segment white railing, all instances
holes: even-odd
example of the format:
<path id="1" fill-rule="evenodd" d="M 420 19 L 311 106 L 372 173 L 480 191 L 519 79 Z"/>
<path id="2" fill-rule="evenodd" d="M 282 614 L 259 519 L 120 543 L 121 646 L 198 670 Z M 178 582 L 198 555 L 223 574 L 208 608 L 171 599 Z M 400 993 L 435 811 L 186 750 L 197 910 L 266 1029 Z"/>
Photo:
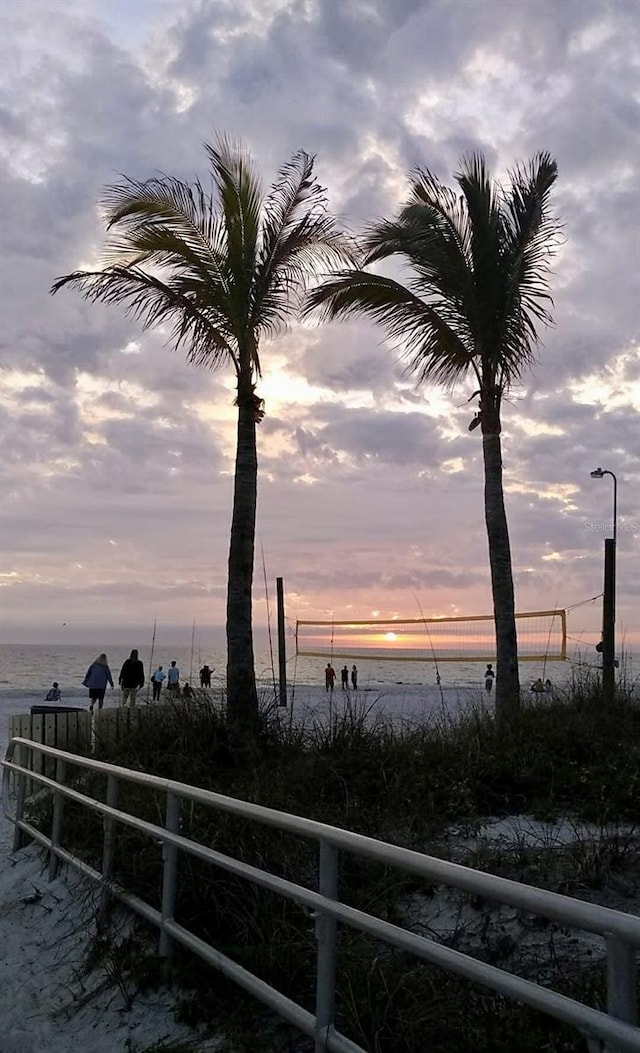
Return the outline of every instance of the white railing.
<path id="1" fill-rule="evenodd" d="M 221 795 L 211 791 L 76 755 L 22 738 L 12 738 L 3 762 L 3 794 L 5 814 L 15 825 L 14 850 L 31 838 L 49 850 L 49 878 L 54 878 L 59 860 L 67 863 L 101 885 L 104 899 L 111 893 L 159 929 L 159 957 L 169 958 L 173 941 L 191 950 L 315 1040 L 316 1053 L 367 1053 L 335 1028 L 334 1018 L 337 923 L 341 922 L 571 1025 L 585 1034 L 590 1051 L 640 1052 L 640 1030 L 636 1025 L 636 952 L 640 947 L 640 918 L 471 869 L 312 820 Z M 342 850 L 457 889 L 602 936 L 606 943 L 608 974 L 608 1004 L 606 1013 L 349 906 L 338 900 L 338 854 Z M 311 909 L 315 916 L 317 945 L 315 1013 L 311 1013 L 179 925 L 174 918 L 177 884 L 178 852 L 183 851 Z M 190 801 L 313 840 L 319 844 L 318 893 L 190 840 L 180 834 L 180 801 Z M 164 845 L 161 911 L 123 889 L 112 880 L 116 826 L 119 822 Z M 60 845 L 64 801 L 69 799 L 103 816 L 104 833 L 102 867 L 99 872 Z M 137 784 L 166 793 L 165 826 L 150 823 L 116 807 L 120 782 Z M 50 837 L 44 834 L 24 818 L 27 780 L 32 780 L 54 795 Z M 68 765 L 107 775 L 106 802 L 101 802 L 64 784 Z M 32 771 L 27 763 L 31 751 L 37 751 L 55 765 L 55 778 Z M 10 777 L 17 786 L 14 815 L 7 811 Z"/>

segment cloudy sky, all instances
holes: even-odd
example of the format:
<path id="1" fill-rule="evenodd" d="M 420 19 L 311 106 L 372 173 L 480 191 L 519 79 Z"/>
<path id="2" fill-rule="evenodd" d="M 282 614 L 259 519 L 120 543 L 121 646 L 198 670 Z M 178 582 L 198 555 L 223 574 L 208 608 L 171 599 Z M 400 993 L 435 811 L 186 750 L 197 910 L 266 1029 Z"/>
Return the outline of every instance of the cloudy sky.
<path id="1" fill-rule="evenodd" d="M 462 153 L 482 149 L 496 175 L 545 148 L 557 158 L 560 174 L 554 203 L 566 235 L 553 274 L 556 326 L 543 336 L 538 363 L 504 408 L 504 462 L 518 607 L 522 611 L 576 604 L 602 591 L 602 541 L 611 528 L 612 480 L 591 481 L 588 473 L 599 464 L 617 473 L 619 484 L 619 636 L 637 637 L 639 498 L 638 462 L 639 140 L 638 4 L 632 0 L 138 0 L 5 0 L 1 83 L 2 163 L 2 516 L 1 618 L 6 640 L 58 640 L 63 621 L 68 639 L 152 623 L 223 624 L 235 430 L 232 376 L 198 370 L 164 347 L 162 333 L 143 333 L 116 308 L 90 306 L 71 290 L 49 297 L 52 279 L 94 259 L 102 239 L 97 203 L 103 186 L 124 173 L 142 180 L 161 171 L 191 179 L 205 170 L 202 142 L 219 130 L 242 136 L 267 178 L 299 147 L 317 155 L 316 170 L 334 209 L 352 230 L 399 207 L 413 166 L 426 165 L 447 181 Z M 269 580 L 284 576 L 290 618 L 352 618 L 489 613 L 492 605 L 482 505 L 481 435 L 468 433 L 470 390 L 417 389 L 373 325 L 299 325 L 262 351 L 267 418 L 258 430 L 260 468 L 255 596 L 257 624 L 266 621 L 261 551 Z M 601 608 L 595 602 L 571 613 L 568 631 L 587 642 L 597 639 Z"/>

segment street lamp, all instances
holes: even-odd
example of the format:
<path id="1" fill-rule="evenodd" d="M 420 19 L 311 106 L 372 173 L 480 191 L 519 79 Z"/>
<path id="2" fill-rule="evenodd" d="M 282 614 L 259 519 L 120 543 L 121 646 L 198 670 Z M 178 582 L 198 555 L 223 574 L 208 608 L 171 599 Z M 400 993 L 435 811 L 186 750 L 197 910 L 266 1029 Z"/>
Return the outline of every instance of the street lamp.
<path id="1" fill-rule="evenodd" d="M 613 480 L 613 539 L 615 543 L 617 539 L 617 478 L 615 474 L 608 470 L 599 467 L 590 473 L 591 478 L 600 479 L 609 474 Z"/>
<path id="2" fill-rule="evenodd" d="M 598 648 L 602 653 L 602 677 L 603 691 L 612 698 L 615 688 L 615 607 L 616 569 L 617 513 L 617 478 L 613 472 L 599 467 L 590 473 L 591 478 L 600 479 L 609 474 L 613 480 L 613 538 L 606 538 L 604 542 L 604 572 L 602 640 Z"/>

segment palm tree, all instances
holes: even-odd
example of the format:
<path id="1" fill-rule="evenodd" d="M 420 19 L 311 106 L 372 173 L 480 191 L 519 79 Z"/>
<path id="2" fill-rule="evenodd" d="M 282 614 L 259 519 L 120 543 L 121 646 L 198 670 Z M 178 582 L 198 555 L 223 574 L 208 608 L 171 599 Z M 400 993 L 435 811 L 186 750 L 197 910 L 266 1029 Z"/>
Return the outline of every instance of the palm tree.
<path id="1" fill-rule="evenodd" d="M 481 154 L 464 158 L 455 177 L 461 193 L 444 186 L 430 171 L 418 169 L 413 177 L 410 198 L 395 220 L 378 222 L 366 231 L 361 269 L 342 270 L 310 294 L 305 310 L 321 309 L 323 317 L 333 319 L 361 313 L 380 323 L 398 344 L 418 382 L 432 381 L 451 386 L 471 375 L 480 405 L 469 430 L 479 425 L 482 435 L 485 485 L 484 502 L 490 561 L 497 651 L 496 711 L 503 717 L 519 705 L 519 677 L 512 563 L 503 492 L 501 438 L 501 409 L 505 395 L 533 360 L 539 323 L 550 324 L 548 281 L 549 261 L 560 229 L 549 213 L 549 194 L 557 176 L 557 165 L 548 153 L 539 153 L 528 165 L 516 167 L 509 175 L 508 189 L 492 182 Z M 410 268 L 407 284 L 364 268 L 386 259 L 396 259 Z"/>
<path id="2" fill-rule="evenodd" d="M 261 341 L 280 332 L 301 302 L 311 276 L 353 261 L 348 242 L 327 210 L 326 195 L 313 174 L 313 157 L 299 151 L 283 167 L 266 195 L 253 162 L 238 143 L 220 137 L 213 145 L 205 144 L 211 168 L 211 189 L 166 176 L 139 182 L 128 178 L 106 189 L 103 201 L 107 238 L 99 270 L 73 272 L 55 281 L 52 293 L 67 285 L 79 290 L 87 300 L 124 305 L 125 312 L 142 323 L 143 328 L 170 325 L 169 346 L 186 350 L 188 361 L 214 369 L 230 365 L 236 374 L 237 438 L 233 507 L 229 555 L 226 623 L 227 643 L 227 708 L 239 742 L 248 740 L 256 726 L 258 709 L 253 651 L 252 598 L 257 491 L 256 426 L 265 412 L 255 386 L 261 375 Z"/>

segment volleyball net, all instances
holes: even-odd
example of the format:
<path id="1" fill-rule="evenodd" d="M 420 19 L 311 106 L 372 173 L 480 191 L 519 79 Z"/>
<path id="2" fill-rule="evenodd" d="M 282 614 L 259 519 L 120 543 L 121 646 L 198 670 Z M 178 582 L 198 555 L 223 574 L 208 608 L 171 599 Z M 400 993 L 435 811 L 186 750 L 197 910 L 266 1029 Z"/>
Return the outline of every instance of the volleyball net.
<path id="1" fill-rule="evenodd" d="M 305 657 L 318 657 L 404 661 L 471 662 L 492 662 L 496 659 L 495 631 L 493 614 L 461 617 L 352 621 L 318 621 L 304 620 L 296 622 L 296 654 Z M 563 661 L 566 657 L 566 611 L 561 609 L 516 614 L 516 623 L 519 661 Z"/>

